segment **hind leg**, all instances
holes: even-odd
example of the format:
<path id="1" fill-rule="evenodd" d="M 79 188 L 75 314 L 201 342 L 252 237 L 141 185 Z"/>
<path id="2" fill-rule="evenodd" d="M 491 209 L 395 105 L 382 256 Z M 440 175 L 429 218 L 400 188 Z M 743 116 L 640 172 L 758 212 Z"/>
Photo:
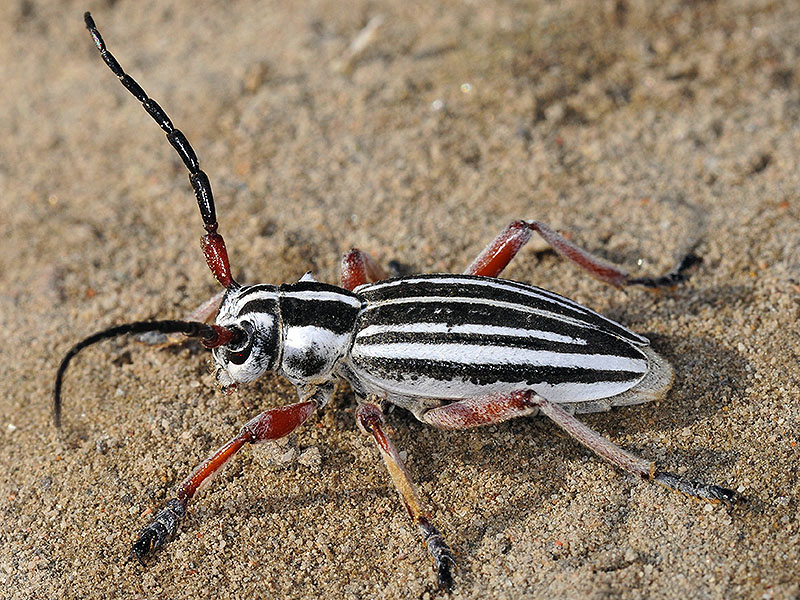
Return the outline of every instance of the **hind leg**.
<path id="1" fill-rule="evenodd" d="M 429 410 L 417 416 L 420 420 L 435 427 L 445 429 L 464 429 L 501 422 L 516 417 L 529 415 L 539 411 L 548 417 L 576 440 L 612 464 L 643 479 L 650 480 L 692 497 L 712 502 L 733 503 L 736 493 L 723 487 L 683 479 L 673 474 L 657 470 L 654 463 L 634 455 L 611 442 L 568 413 L 557 404 L 553 403 L 530 391 L 508 393 L 467 399 Z"/>
<path id="2" fill-rule="evenodd" d="M 701 259 L 691 254 L 686 256 L 675 269 L 666 275 L 657 277 L 633 278 L 624 270 L 590 253 L 571 242 L 540 221 L 525 221 L 519 220 L 513 222 L 488 245 L 465 271 L 467 274 L 497 277 L 531 238 L 534 232 L 539 234 L 558 254 L 580 267 L 592 276 L 618 288 L 637 285 L 652 289 L 673 287 L 686 279 L 686 271 Z"/>

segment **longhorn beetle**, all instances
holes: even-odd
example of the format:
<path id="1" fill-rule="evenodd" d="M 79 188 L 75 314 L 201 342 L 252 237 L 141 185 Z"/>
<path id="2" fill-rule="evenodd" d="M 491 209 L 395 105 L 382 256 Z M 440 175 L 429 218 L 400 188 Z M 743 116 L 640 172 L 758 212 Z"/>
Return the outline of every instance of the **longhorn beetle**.
<path id="1" fill-rule="evenodd" d="M 572 415 L 647 402 L 665 396 L 674 379 L 670 365 L 650 347 L 648 339 L 562 296 L 540 288 L 497 277 L 536 231 L 555 251 L 599 279 L 619 288 L 634 285 L 653 288 L 674 286 L 685 279 L 685 271 L 696 259 L 690 255 L 671 273 L 659 278 L 636 278 L 581 249 L 539 221 L 514 221 L 481 252 L 463 274 L 432 274 L 390 278 L 368 254 L 353 248 L 342 259 L 341 287 L 319 282 L 307 274 L 296 283 L 243 285 L 233 279 L 224 240 L 219 233 L 210 183 L 187 139 L 157 103 L 123 69 L 107 48 L 88 11 L 84 21 L 105 63 L 158 124 L 186 166 L 206 230 L 201 244 L 209 269 L 225 290 L 193 314 L 195 319 L 133 322 L 100 331 L 75 344 L 62 360 L 55 378 L 53 414 L 56 427 L 60 426 L 62 380 L 70 360 L 85 347 L 110 337 L 139 332 L 181 333 L 199 339 L 212 353 L 216 377 L 223 388 L 252 381 L 273 370 L 296 386 L 300 402 L 264 411 L 246 423 L 238 434 L 207 458 L 177 489 L 177 494 L 139 534 L 131 553 L 142 562 L 175 535 L 194 494 L 244 446 L 287 436 L 329 402 L 337 379 L 347 380 L 358 400 L 357 423 L 364 432 L 372 436 L 393 481 L 434 562 L 439 588 L 450 588 L 455 561 L 450 549 L 424 509 L 418 494 L 384 426 L 384 412 L 391 404 L 403 407 L 424 423 L 443 429 L 465 429 L 543 413 L 575 439 L 619 468 L 687 495 L 712 502 L 733 503 L 736 493 L 723 487 L 682 479 L 616 446 Z M 215 325 L 205 324 L 218 307 Z"/>

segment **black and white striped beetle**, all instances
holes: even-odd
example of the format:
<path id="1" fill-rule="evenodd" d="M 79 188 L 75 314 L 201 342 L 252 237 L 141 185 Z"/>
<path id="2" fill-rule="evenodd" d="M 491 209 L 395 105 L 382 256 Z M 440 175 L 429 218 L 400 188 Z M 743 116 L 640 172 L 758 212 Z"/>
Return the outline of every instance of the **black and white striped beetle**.
<path id="1" fill-rule="evenodd" d="M 433 559 L 440 588 L 451 587 L 454 561 L 449 548 L 422 508 L 417 492 L 383 426 L 383 409 L 392 404 L 408 409 L 422 422 L 444 429 L 466 429 L 542 412 L 578 441 L 620 468 L 690 496 L 714 502 L 732 503 L 737 495 L 729 489 L 683 479 L 656 469 L 654 464 L 624 451 L 576 419 L 573 414 L 641 403 L 663 397 L 672 385 L 672 368 L 651 348 L 646 338 L 558 294 L 529 285 L 496 278 L 535 231 L 559 253 L 600 279 L 618 287 L 633 285 L 655 288 L 679 284 L 692 256 L 665 277 L 637 279 L 582 250 L 540 222 L 515 221 L 484 249 L 464 274 L 415 275 L 391 279 L 367 254 L 353 248 L 342 260 L 342 287 L 316 282 L 309 274 L 293 285 L 240 285 L 232 278 L 224 241 L 219 233 L 210 184 L 190 144 L 165 113 L 122 68 L 106 47 L 89 13 L 85 13 L 85 22 L 104 61 L 161 127 L 187 167 L 206 230 L 201 242 L 209 268 L 225 290 L 193 313 L 193 320 L 135 322 L 100 331 L 72 347 L 58 369 L 54 391 L 54 420 L 60 426 L 62 379 L 69 362 L 84 347 L 119 334 L 148 332 L 181 333 L 200 338 L 212 351 L 217 378 L 223 387 L 250 382 L 272 370 L 296 385 L 300 402 L 262 412 L 243 427 L 241 432 L 209 457 L 179 487 L 175 497 L 141 532 L 131 551 L 141 561 L 175 535 L 191 498 L 242 446 L 287 436 L 330 399 L 336 379 L 346 379 L 358 399 L 357 423 L 374 438 L 392 478 Z M 218 308 L 216 325 L 204 324 Z"/>

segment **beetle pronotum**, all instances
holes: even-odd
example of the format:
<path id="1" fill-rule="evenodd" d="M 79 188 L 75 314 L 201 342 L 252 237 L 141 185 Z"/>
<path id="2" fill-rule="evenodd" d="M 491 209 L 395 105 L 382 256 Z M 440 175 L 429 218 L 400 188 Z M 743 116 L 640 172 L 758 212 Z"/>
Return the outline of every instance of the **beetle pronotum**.
<path id="1" fill-rule="evenodd" d="M 107 65 L 161 127 L 189 171 L 206 232 L 201 243 L 209 269 L 226 290 L 193 314 L 195 320 L 143 321 L 116 326 L 91 335 L 71 348 L 57 370 L 54 392 L 54 421 L 60 427 L 62 380 L 70 360 L 84 347 L 117 335 L 146 332 L 180 333 L 199 338 L 212 352 L 217 379 L 223 387 L 250 382 L 271 370 L 285 377 L 298 388 L 299 402 L 265 411 L 248 421 L 238 434 L 210 456 L 178 487 L 176 495 L 139 534 L 131 553 L 141 561 L 175 535 L 192 497 L 242 446 L 287 436 L 329 401 L 337 379 L 347 380 L 359 401 L 356 416 L 359 427 L 373 437 L 393 481 L 434 562 L 439 587 L 451 587 L 454 561 L 451 551 L 425 512 L 418 494 L 384 426 L 384 409 L 390 405 L 402 406 L 423 422 L 442 429 L 466 429 L 542 412 L 580 442 L 619 468 L 690 496 L 713 502 L 732 503 L 737 494 L 726 488 L 684 479 L 656 468 L 653 463 L 621 449 L 572 416 L 662 398 L 672 386 L 672 367 L 650 347 L 648 339 L 558 294 L 529 285 L 496 278 L 535 231 L 560 254 L 595 277 L 618 287 L 636 285 L 652 288 L 675 285 L 685 278 L 684 271 L 695 260 L 689 257 L 670 274 L 657 278 L 634 278 L 573 244 L 539 221 L 514 221 L 480 253 L 463 274 L 415 275 L 391 279 L 369 255 L 354 248 L 343 257 L 341 287 L 317 282 L 308 274 L 295 284 L 241 285 L 232 278 L 225 244 L 219 231 L 210 184 L 190 144 L 165 113 L 123 69 L 109 51 L 88 12 L 84 21 Z M 204 324 L 219 307 L 215 325 Z"/>

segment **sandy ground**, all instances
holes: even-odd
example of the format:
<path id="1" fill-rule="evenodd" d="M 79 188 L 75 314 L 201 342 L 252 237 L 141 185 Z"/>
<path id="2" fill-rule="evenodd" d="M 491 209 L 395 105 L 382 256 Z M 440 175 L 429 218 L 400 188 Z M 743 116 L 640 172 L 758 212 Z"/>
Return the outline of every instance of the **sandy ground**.
<path id="1" fill-rule="evenodd" d="M 293 401 L 292 387 L 272 375 L 228 397 L 216 389 L 205 351 L 192 345 L 162 351 L 119 338 L 84 353 L 67 377 L 64 433 L 57 434 L 49 420 L 52 378 L 58 361 L 72 343 L 96 329 L 130 320 L 179 317 L 217 290 L 198 249 L 201 224 L 184 169 L 158 129 L 104 66 L 83 27 L 81 12 L 90 8 L 112 51 L 191 139 L 214 185 L 221 225 L 239 281 L 293 281 L 311 268 L 320 280 L 337 282 L 339 256 L 353 244 L 415 272 L 459 271 L 513 218 L 540 218 L 606 258 L 639 273 L 663 273 L 693 244 L 705 261 L 689 282 L 671 295 L 616 291 L 589 278 L 551 253 L 526 249 L 504 275 L 564 293 L 647 335 L 677 369 L 675 388 L 664 402 L 585 417 L 588 423 L 623 446 L 679 473 L 740 489 L 748 501 L 732 509 L 695 502 L 621 473 L 588 453 L 543 419 L 528 419 L 461 434 L 426 429 L 401 410 L 390 416 L 391 431 L 438 524 L 457 553 L 459 570 L 452 598 L 798 598 L 798 494 L 800 251 L 800 72 L 800 14 L 793 2 L 386 2 L 279 2 L 189 3 L 14 0 L 0 7 L 2 86 L 0 161 L 2 377 L 0 387 L 0 596 L 8 598 L 435 598 L 433 572 L 371 442 L 354 427 L 354 397 L 343 384 L 331 406 L 283 444 L 246 449 L 193 506 L 180 534 L 146 570 L 128 557 L 135 534 L 193 466 L 260 409 Z M 362 53 L 347 54 L 360 31 L 383 20 Z"/>

